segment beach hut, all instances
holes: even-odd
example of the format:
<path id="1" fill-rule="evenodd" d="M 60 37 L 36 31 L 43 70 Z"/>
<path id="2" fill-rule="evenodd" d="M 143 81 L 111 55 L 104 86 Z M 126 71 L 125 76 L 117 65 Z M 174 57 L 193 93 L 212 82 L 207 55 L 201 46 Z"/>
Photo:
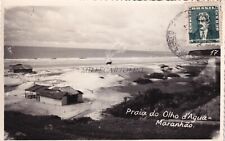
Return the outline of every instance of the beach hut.
<path id="1" fill-rule="evenodd" d="M 19 64 L 15 64 L 17 65 L 10 65 L 9 68 L 10 71 L 16 73 L 32 73 L 33 72 L 33 68 L 29 65 Z"/>
<path id="2" fill-rule="evenodd" d="M 68 86 L 64 87 L 55 87 L 46 89 L 39 91 L 37 95 L 40 102 L 50 104 L 63 106 L 64 105 L 68 105 L 82 102 L 83 101 L 82 98 L 83 93 L 81 91 L 73 89 L 72 87 Z"/>

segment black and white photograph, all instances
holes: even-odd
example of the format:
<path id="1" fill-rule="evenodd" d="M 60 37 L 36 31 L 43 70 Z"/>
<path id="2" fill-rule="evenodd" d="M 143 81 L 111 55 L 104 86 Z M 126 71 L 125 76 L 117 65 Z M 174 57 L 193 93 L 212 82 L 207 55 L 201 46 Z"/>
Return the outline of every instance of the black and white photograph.
<path id="1" fill-rule="evenodd" d="M 220 3 L 212 2 L 194 2 L 190 3 L 173 1 L 167 2 L 133 1 L 96 1 L 79 1 L 73 4 L 61 5 L 4 4 L 4 13 L 4 96 L 4 140 L 119 140 L 190 139 L 197 140 L 202 139 L 221 140 L 223 135 L 221 129 L 221 99 L 223 95 L 221 89 L 221 49 L 222 19 Z M 206 38 L 202 41 L 191 43 L 189 36 L 191 28 L 197 25 L 197 21 L 201 24 L 202 17 L 209 26 L 209 21 L 216 24 L 218 35 L 216 42 L 206 42 Z M 188 17 L 198 17 L 198 19 L 193 19 L 194 24 Z M 207 17 L 206 12 L 214 13 Z M 203 15 L 201 18 L 195 15 Z"/>

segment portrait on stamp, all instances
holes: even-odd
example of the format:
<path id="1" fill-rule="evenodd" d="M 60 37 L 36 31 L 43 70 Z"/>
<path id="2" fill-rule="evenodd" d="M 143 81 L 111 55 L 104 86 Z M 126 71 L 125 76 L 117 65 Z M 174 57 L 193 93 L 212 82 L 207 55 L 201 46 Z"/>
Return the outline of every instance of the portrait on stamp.
<path id="1" fill-rule="evenodd" d="M 219 42 L 219 22 L 218 7 L 214 6 L 200 6 L 196 7 L 193 7 L 189 8 L 188 15 L 189 13 L 189 42 L 192 43 L 214 43 Z"/>

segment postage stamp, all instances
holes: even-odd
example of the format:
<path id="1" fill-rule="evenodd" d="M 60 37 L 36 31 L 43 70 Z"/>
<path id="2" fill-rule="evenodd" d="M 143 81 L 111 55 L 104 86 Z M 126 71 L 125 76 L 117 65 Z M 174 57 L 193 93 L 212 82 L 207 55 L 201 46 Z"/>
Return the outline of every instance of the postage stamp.
<path id="1" fill-rule="evenodd" d="M 171 20 L 167 30 L 167 42 L 170 49 L 176 56 L 185 60 L 199 60 L 202 62 L 207 62 L 210 57 L 220 56 L 221 36 L 222 38 L 221 31 L 221 9 L 219 3 L 209 3 L 211 2 L 203 3 L 195 3 L 185 3 L 186 7 Z"/>
<path id="2" fill-rule="evenodd" d="M 218 6 L 193 6 L 188 9 L 189 28 L 189 42 L 192 43 L 214 43 L 219 42 L 219 11 Z"/>

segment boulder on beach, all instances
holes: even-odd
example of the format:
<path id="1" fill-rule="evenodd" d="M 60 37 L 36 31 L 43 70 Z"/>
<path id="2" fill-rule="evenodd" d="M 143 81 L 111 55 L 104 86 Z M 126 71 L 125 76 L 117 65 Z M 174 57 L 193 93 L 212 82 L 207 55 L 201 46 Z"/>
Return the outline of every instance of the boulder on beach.
<path id="1" fill-rule="evenodd" d="M 168 65 L 162 64 L 161 66 L 160 64 L 160 68 L 170 67 Z"/>
<path id="2" fill-rule="evenodd" d="M 107 60 L 106 65 L 111 65 L 112 63 L 112 61 L 108 61 Z"/>
<path id="3" fill-rule="evenodd" d="M 145 84 L 152 83 L 152 81 L 148 79 L 144 78 L 138 78 L 138 79 L 133 82 L 135 82 L 139 84 Z"/>
<path id="4" fill-rule="evenodd" d="M 103 78 L 105 77 L 101 76 L 98 78 L 105 79 Z"/>

